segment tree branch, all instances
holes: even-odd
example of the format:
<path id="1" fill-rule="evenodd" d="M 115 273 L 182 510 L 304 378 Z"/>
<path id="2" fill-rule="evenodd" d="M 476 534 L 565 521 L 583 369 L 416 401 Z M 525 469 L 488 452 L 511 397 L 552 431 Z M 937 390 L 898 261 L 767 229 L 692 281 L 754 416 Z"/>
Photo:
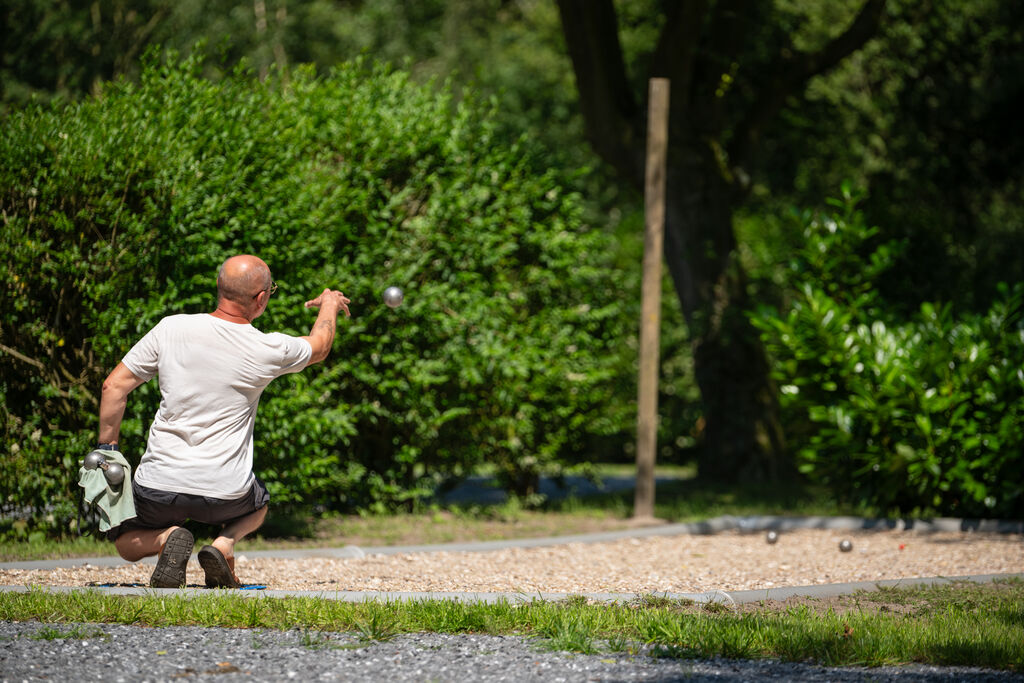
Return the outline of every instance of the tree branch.
<path id="1" fill-rule="evenodd" d="M 769 71 L 771 75 L 765 79 L 756 93 L 749 114 L 736 126 L 734 141 L 728 152 L 733 166 L 745 165 L 765 123 L 779 111 L 789 97 L 803 90 L 809 80 L 830 70 L 876 35 L 884 15 L 886 0 L 867 0 L 846 30 L 818 51 L 813 53 L 794 51 L 789 54 L 781 53 Z"/>
<path id="2" fill-rule="evenodd" d="M 45 371 L 46 365 L 41 362 L 22 353 L 15 349 L 4 344 L 0 343 L 0 350 L 23 362 L 27 363 Z"/>
<path id="3" fill-rule="evenodd" d="M 691 95 L 690 91 L 697 57 L 703 18 L 708 6 L 708 0 L 685 0 L 677 3 L 670 3 L 666 9 L 666 20 L 656 48 L 652 56 L 650 77 L 666 77 L 671 80 L 672 106 L 673 114 L 684 116 L 689 106 Z"/>
<path id="4" fill-rule="evenodd" d="M 794 58 L 799 73 L 796 77 L 800 85 L 812 77 L 829 71 L 845 58 L 859 49 L 876 34 L 884 14 L 886 0 L 867 0 L 857 16 L 844 33 L 836 38 L 816 53 L 797 53 Z"/>
<path id="5" fill-rule="evenodd" d="M 558 0 L 563 32 L 575 73 L 581 109 L 584 118 L 588 140 L 597 154 L 626 177 L 631 178 L 642 185 L 643 173 L 642 159 L 636 157 L 637 141 L 643 139 L 642 123 L 637 123 L 641 113 L 629 85 L 618 35 L 617 18 L 612 0 Z"/>

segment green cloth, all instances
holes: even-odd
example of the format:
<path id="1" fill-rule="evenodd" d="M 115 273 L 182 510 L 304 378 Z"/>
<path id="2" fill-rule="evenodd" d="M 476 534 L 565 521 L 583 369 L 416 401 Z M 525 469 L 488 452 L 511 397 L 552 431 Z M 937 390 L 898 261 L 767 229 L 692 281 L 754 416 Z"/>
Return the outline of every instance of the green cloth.
<path id="1" fill-rule="evenodd" d="M 80 468 L 79 477 L 79 485 L 84 489 L 85 499 L 88 503 L 96 506 L 100 516 L 99 525 L 100 532 L 104 532 L 119 525 L 124 521 L 136 516 L 131 483 L 131 467 L 123 455 L 118 451 L 100 451 L 107 462 L 116 462 L 124 466 L 125 476 L 123 482 L 115 487 L 110 486 L 101 468 L 90 469 Z"/>

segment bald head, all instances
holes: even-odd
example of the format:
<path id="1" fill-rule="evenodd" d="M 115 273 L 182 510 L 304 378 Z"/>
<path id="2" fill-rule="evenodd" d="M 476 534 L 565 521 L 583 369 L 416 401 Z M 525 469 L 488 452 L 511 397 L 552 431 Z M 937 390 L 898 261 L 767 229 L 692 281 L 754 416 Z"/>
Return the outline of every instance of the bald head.
<path id="1" fill-rule="evenodd" d="M 217 283 L 219 299 L 231 301 L 244 306 L 249 305 L 256 294 L 269 288 L 272 282 L 270 269 L 265 262 L 255 256 L 249 255 L 238 255 L 227 259 L 222 265 L 218 274 Z"/>

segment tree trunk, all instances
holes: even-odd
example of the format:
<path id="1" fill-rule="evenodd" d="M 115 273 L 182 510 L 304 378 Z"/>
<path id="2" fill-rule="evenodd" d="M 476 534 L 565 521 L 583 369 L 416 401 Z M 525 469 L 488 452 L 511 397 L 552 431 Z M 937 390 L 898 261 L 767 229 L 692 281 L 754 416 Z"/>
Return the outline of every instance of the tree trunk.
<path id="1" fill-rule="evenodd" d="M 724 481 L 777 481 L 794 475 L 790 459 L 786 456 L 777 396 L 766 355 L 758 335 L 745 314 L 749 304 L 745 274 L 738 260 L 732 223 L 733 185 L 720 169 L 710 149 L 683 149 L 668 179 L 665 257 L 691 333 L 696 380 L 701 392 L 705 427 L 697 465 L 702 478 Z"/>
<path id="2" fill-rule="evenodd" d="M 741 0 L 666 2 L 665 24 L 648 66 L 651 75 L 672 80 L 670 150 L 666 201 L 665 256 L 690 330 L 697 383 L 701 391 L 706 429 L 698 464 L 701 477 L 731 481 L 778 480 L 793 474 L 792 462 L 786 457 L 775 388 L 761 340 L 746 316 L 748 301 L 745 275 L 737 257 L 731 209 L 739 204 L 749 180 L 745 170 L 765 126 L 791 96 L 799 95 L 813 76 L 825 73 L 875 35 L 887 0 L 866 0 L 845 30 L 812 53 L 798 50 L 769 3 L 746 3 Z M 598 155 L 638 189 L 643 189 L 644 117 L 632 91 L 619 40 L 614 0 L 557 0 L 567 49 L 572 61 L 588 140 Z M 740 66 L 749 99 L 731 97 L 728 91 Z M 779 31 L 769 43 L 756 43 L 765 21 L 774 21 Z M 765 65 L 761 57 L 770 53 L 777 55 Z"/>

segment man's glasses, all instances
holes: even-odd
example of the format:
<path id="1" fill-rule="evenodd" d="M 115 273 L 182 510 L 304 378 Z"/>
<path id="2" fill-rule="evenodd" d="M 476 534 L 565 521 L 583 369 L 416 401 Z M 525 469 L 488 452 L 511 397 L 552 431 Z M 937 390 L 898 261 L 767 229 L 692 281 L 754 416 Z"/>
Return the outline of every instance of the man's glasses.
<path id="1" fill-rule="evenodd" d="M 268 291 L 269 295 L 273 295 L 277 291 L 278 287 L 276 283 L 272 281 L 270 287 L 260 291 Z M 260 292 L 257 292 L 252 298 L 256 298 Z"/>

